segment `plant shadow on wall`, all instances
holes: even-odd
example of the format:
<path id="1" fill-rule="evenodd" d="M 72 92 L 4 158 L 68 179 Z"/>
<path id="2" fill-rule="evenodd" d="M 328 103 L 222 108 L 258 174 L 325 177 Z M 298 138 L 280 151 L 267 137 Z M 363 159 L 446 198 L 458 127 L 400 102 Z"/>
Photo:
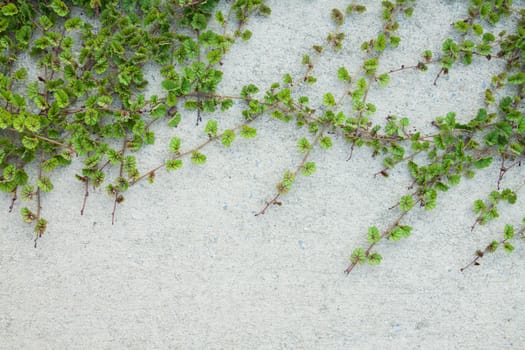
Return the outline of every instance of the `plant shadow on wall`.
<path id="1" fill-rule="evenodd" d="M 466 13 L 453 24 L 450 37 L 443 40 L 441 52 L 426 51 L 401 67 L 383 72 L 378 69 L 385 52 L 396 48 L 403 39 L 397 35 L 402 16 L 408 20 L 418 12 L 416 0 L 383 1 L 378 34 L 357 46 L 367 57 L 351 66 L 338 66 L 336 79 L 345 87 L 343 93 L 323 92 L 322 106 L 312 106 L 310 101 L 316 92 L 316 66 L 325 52 L 340 50 L 346 42 L 345 21 L 358 21 L 367 8 L 354 1 L 330 12 L 335 27 L 323 41 L 302 56 L 302 73 L 295 77 L 288 73 L 264 91 L 254 84 L 244 86 L 238 94 L 220 95 L 215 92 L 222 78 L 221 59 L 238 40 L 249 40 L 252 34 L 246 27 L 251 16 L 271 14 L 263 0 L 236 0 L 219 7 L 219 0 L 137 1 L 52 1 L 45 5 L 20 0 L 0 5 L 0 45 L 2 50 L 0 84 L 0 170 L 0 189 L 12 195 L 9 212 L 19 197 L 30 204 L 21 209 L 22 219 L 35 225 L 35 245 L 46 230 L 47 222 L 42 214 L 45 194 L 53 189 L 52 170 L 70 164 L 73 157 L 82 157 L 83 169 L 76 177 L 84 186 L 83 214 L 91 188 L 104 186 L 113 203 L 112 222 L 126 191 L 141 181 L 153 183 L 159 170 L 173 171 L 182 167 L 184 158 L 197 165 L 206 163 L 205 147 L 217 143 L 229 148 L 237 137 L 254 138 L 257 132 L 251 122 L 268 117 L 286 123 L 294 122 L 306 134 L 297 140 L 297 151 L 303 154 L 299 164 L 284 173 L 275 190 L 256 215 L 263 215 L 276 205 L 280 205 L 298 176 L 309 176 L 317 170 L 311 156 L 314 148 L 331 149 L 334 136 L 348 144 L 348 160 L 363 147 L 369 149 L 374 157 L 380 157 L 384 166 L 375 176 L 388 177 L 392 169 L 404 165 L 410 171 L 412 182 L 407 191 L 390 209 L 399 213 L 387 227 L 370 226 L 367 233 L 368 246 L 352 251 L 346 274 L 361 264 L 379 265 L 383 258 L 374 248 L 384 240 L 397 241 L 412 235 L 412 227 L 404 223 L 409 213 L 419 207 L 429 211 L 437 207 L 439 193 L 450 190 L 463 179 L 475 177 L 477 171 L 497 162 L 496 186 L 486 197 L 473 202 L 473 229 L 497 218 L 503 202 L 514 204 L 524 181 L 516 188 L 501 188 L 506 173 L 522 171 L 521 164 L 525 156 L 525 122 L 523 98 L 525 79 L 523 55 L 525 50 L 525 10 L 503 0 L 471 0 Z M 484 92 L 484 103 L 466 123 L 449 110 L 432 122 L 433 133 L 424 133 L 411 127 L 409 118 L 389 115 L 380 123 L 374 123 L 375 104 L 369 100 L 370 90 L 388 88 L 391 76 L 413 69 L 424 74 L 430 64 L 440 67 L 439 73 L 429 78 L 429 85 L 435 84 L 458 65 L 475 65 L 488 60 L 504 68 L 491 79 L 491 87 Z M 149 170 L 140 171 L 139 151 L 156 141 L 151 125 L 165 123 L 167 128 L 177 128 L 186 111 L 196 111 L 198 126 L 205 113 L 225 111 L 235 104 L 243 104 L 242 121 L 229 129 L 220 129 L 218 120 L 208 119 L 204 126 L 207 141 L 190 148 L 183 148 L 183 138 L 173 136 L 167 146 L 172 156 Z M 461 270 L 477 264 L 484 255 L 501 247 L 508 253 L 514 251 L 513 240 L 525 237 L 525 218 L 504 224 L 501 238 L 478 250 L 470 263 Z M 147 84 L 142 69 L 146 63 L 158 65 L 162 80 L 162 96 L 145 97 L 143 91 Z M 17 62 L 28 57 L 35 67 L 23 68 Z M 117 177 L 108 180 L 111 169 L 116 169 Z M 506 31 L 496 32 L 496 24 L 506 27 Z M 88 17 L 75 16 L 82 8 Z M 298 94 L 298 87 L 313 94 Z M 29 176 L 27 169 L 35 169 L 35 176 Z"/>

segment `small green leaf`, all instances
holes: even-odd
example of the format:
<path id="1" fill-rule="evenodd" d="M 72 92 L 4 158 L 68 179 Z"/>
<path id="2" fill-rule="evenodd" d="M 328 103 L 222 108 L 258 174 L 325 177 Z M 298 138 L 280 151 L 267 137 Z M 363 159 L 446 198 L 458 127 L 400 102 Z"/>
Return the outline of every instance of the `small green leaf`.
<path id="1" fill-rule="evenodd" d="M 21 210 L 21 215 L 24 221 L 28 223 L 30 223 L 36 219 L 36 214 L 35 214 L 26 207 L 23 207 Z"/>
<path id="2" fill-rule="evenodd" d="M 332 141 L 330 137 L 328 136 L 324 136 L 326 137 L 322 137 L 319 141 L 320 145 L 323 149 L 328 149 L 332 147 Z"/>
<path id="3" fill-rule="evenodd" d="M 67 31 L 69 31 L 80 28 L 80 27 L 82 24 L 82 20 L 78 17 L 74 17 L 69 19 L 64 23 L 64 27 L 65 27 Z"/>
<path id="4" fill-rule="evenodd" d="M 2 6 L 1 10 L 0 10 L 3 15 L 8 17 L 16 15 L 18 13 L 18 9 L 16 5 L 13 3 L 9 3 L 3 6 Z"/>
<path id="5" fill-rule="evenodd" d="M 326 93 L 323 98 L 323 101 L 324 105 L 328 107 L 332 107 L 336 105 L 336 102 L 334 97 L 332 93 Z"/>
<path id="6" fill-rule="evenodd" d="M 24 80 L 27 78 L 28 74 L 28 73 L 27 69 L 22 67 L 16 71 L 15 71 L 13 75 L 14 79 L 19 80 Z"/>
<path id="7" fill-rule="evenodd" d="M 173 171 L 178 169 L 182 167 L 183 164 L 182 161 L 183 160 L 177 159 L 173 160 L 167 160 L 166 163 L 166 169 L 169 171 Z"/>
<path id="8" fill-rule="evenodd" d="M 151 117 L 156 119 L 159 118 L 166 116 L 167 110 L 167 108 L 165 104 L 162 103 L 157 105 L 151 110 L 150 115 Z"/>
<path id="9" fill-rule="evenodd" d="M 474 166 L 478 169 L 486 168 L 486 167 L 490 166 L 493 160 L 493 157 L 486 157 L 488 158 L 483 158 L 478 160 L 474 162 Z"/>
<path id="10" fill-rule="evenodd" d="M 344 22 L 344 16 L 342 12 L 338 9 L 333 8 L 331 12 L 331 16 L 334 21 L 337 25 L 342 25 Z"/>
<path id="11" fill-rule="evenodd" d="M 181 143 L 181 139 L 177 137 L 173 137 L 170 142 L 169 146 L 170 150 L 174 153 L 178 153 L 180 149 Z"/>
<path id="12" fill-rule="evenodd" d="M 38 187 L 43 191 L 45 192 L 49 192 L 52 191 L 53 187 L 54 187 L 51 181 L 48 177 L 40 177 L 37 182 Z"/>
<path id="13" fill-rule="evenodd" d="M 375 58 L 368 59 L 368 60 L 364 62 L 364 67 L 366 71 L 366 74 L 374 74 L 377 69 L 378 69 L 379 65 L 378 59 L 374 57 Z"/>
<path id="14" fill-rule="evenodd" d="M 515 249 L 513 245 L 509 242 L 504 242 L 503 248 L 505 252 L 510 253 L 512 253 L 514 250 Z"/>
<path id="15" fill-rule="evenodd" d="M 240 136 L 247 139 L 256 137 L 256 129 L 250 127 L 246 125 L 244 125 L 241 127 Z"/>
<path id="16" fill-rule="evenodd" d="M 249 40 L 252 36 L 252 32 L 248 30 L 245 30 L 241 35 L 241 39 L 245 41 Z"/>
<path id="17" fill-rule="evenodd" d="M 499 242 L 495 241 L 493 241 L 488 245 L 487 250 L 488 252 L 493 253 L 496 251 L 499 246 Z"/>
<path id="18" fill-rule="evenodd" d="M 216 120 L 209 120 L 206 125 L 205 129 L 205 133 L 207 133 L 209 137 L 214 137 L 217 135 L 218 129 L 218 124 Z"/>
<path id="19" fill-rule="evenodd" d="M 374 47 L 377 52 L 381 52 L 385 50 L 387 42 L 386 41 L 386 37 L 384 33 L 380 33 L 382 34 L 379 34 L 374 44 Z"/>
<path id="20" fill-rule="evenodd" d="M 63 1 L 59 0 L 52 0 L 50 6 L 56 14 L 62 17 L 64 17 L 69 13 L 69 9 L 68 7 Z"/>
<path id="21" fill-rule="evenodd" d="M 221 140 L 222 144 L 226 146 L 226 147 L 230 147 L 233 142 L 234 141 L 236 136 L 234 131 L 227 129 L 229 130 L 225 130 L 222 136 Z"/>
<path id="22" fill-rule="evenodd" d="M 512 239 L 514 236 L 514 229 L 512 225 L 506 224 L 504 230 L 504 238 L 505 240 Z"/>
<path id="23" fill-rule="evenodd" d="M 177 89 L 179 86 L 179 85 L 176 81 L 167 79 L 162 82 L 161 85 L 165 90 L 170 91 Z"/>
<path id="24" fill-rule="evenodd" d="M 486 208 L 486 207 L 483 201 L 479 199 L 477 200 L 475 200 L 473 205 L 473 209 L 476 214 L 478 214 L 485 210 Z"/>
<path id="25" fill-rule="evenodd" d="M 204 15 L 200 13 L 195 13 L 191 22 L 191 27 L 196 30 L 200 30 L 198 31 L 204 30 L 207 26 L 207 21 L 205 15 Z"/>
<path id="26" fill-rule="evenodd" d="M 524 84 L 525 82 L 525 73 L 521 72 L 519 73 L 518 73 L 509 77 L 508 80 L 509 84 L 515 85 Z"/>
<path id="27" fill-rule="evenodd" d="M 35 193 L 34 187 L 31 185 L 26 185 L 22 187 L 21 196 L 22 200 L 27 201 L 32 200 Z"/>
<path id="28" fill-rule="evenodd" d="M 371 265 L 379 265 L 381 262 L 383 258 L 379 253 L 373 253 L 369 255 L 368 258 L 367 262 Z"/>
<path id="29" fill-rule="evenodd" d="M 382 73 L 384 74 L 380 74 L 377 78 L 381 87 L 383 87 L 387 86 L 390 80 L 390 75 L 386 73 Z"/>
<path id="30" fill-rule="evenodd" d="M 347 83 L 350 83 L 351 81 L 351 77 L 349 73 L 345 67 L 340 67 L 338 70 L 338 79 Z"/>
<path id="31" fill-rule="evenodd" d="M 371 244 L 379 242 L 381 237 L 378 228 L 374 226 L 370 226 L 372 227 L 369 227 L 367 235 L 368 235 L 368 240 Z"/>
<path id="32" fill-rule="evenodd" d="M 404 211 L 409 211 L 414 205 L 414 201 L 412 196 L 410 195 L 406 195 L 402 197 L 399 203 L 400 209 Z"/>
<path id="33" fill-rule="evenodd" d="M 205 163 L 207 159 L 205 155 L 197 151 L 193 151 L 195 152 L 192 152 L 191 158 L 190 158 L 192 162 L 193 163 L 197 165 L 201 165 Z"/>
<path id="34" fill-rule="evenodd" d="M 178 111 L 168 122 L 168 126 L 173 127 L 177 127 L 179 124 L 181 120 L 181 115 Z"/>
<path id="35" fill-rule="evenodd" d="M 57 103 L 60 108 L 64 108 L 67 107 L 70 103 L 69 98 L 66 92 L 62 89 L 58 90 L 54 93 L 55 99 Z"/>
<path id="36" fill-rule="evenodd" d="M 364 249 L 360 248 L 356 248 L 352 253 L 350 259 L 351 263 L 360 265 L 365 263 L 367 259 L 366 258 L 366 252 Z"/>
<path id="37" fill-rule="evenodd" d="M 316 166 L 315 162 L 306 162 L 303 166 L 301 170 L 302 174 L 305 176 L 311 176 L 316 170 Z"/>
<path id="38" fill-rule="evenodd" d="M 298 148 L 301 153 L 304 153 L 310 150 L 311 149 L 311 145 L 309 141 L 305 138 L 304 137 L 300 139 L 299 139 L 297 144 Z"/>

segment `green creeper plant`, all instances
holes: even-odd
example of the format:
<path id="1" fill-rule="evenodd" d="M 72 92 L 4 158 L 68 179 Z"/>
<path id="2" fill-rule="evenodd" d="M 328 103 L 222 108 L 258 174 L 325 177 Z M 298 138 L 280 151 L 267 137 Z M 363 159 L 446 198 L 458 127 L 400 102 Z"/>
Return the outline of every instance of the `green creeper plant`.
<path id="1" fill-rule="evenodd" d="M 42 213 L 43 194 L 53 189 L 52 173 L 57 167 L 69 165 L 75 155 L 83 158 L 84 168 L 76 177 L 86 186 L 81 215 L 85 209 L 90 186 L 99 187 L 106 184 L 106 191 L 114 200 L 112 219 L 114 223 L 117 205 L 124 201 L 124 192 L 141 177 L 137 167 L 136 152 L 156 141 L 151 125 L 164 121 L 174 129 L 182 119 L 182 110 L 198 110 L 197 124 L 202 120 L 201 113 L 229 109 L 233 104 L 232 99 L 213 96 L 223 75 L 219 69 L 222 58 L 238 38 L 249 39 L 244 27 L 250 17 L 258 13 L 269 14 L 270 10 L 261 0 L 240 0 L 231 2 L 229 13 L 225 16 L 217 8 L 218 0 L 168 1 L 146 0 L 108 1 L 68 1 L 54 0 L 48 3 L 23 1 L 0 4 L 0 97 L 2 104 L 0 111 L 0 189 L 13 194 L 10 211 L 19 194 L 24 201 L 36 202 L 33 210 L 26 206 L 20 211 L 24 220 L 35 224 L 36 240 L 45 233 L 47 222 Z M 142 91 L 148 84 L 141 67 L 148 63 L 159 66 L 164 96 L 145 97 Z M 195 149 L 188 153 L 193 164 L 204 164 L 206 156 Z M 31 73 L 16 62 L 27 57 L 36 64 Z M 34 165 L 38 168 L 36 179 L 31 181 L 26 168 Z M 170 171 L 183 165 L 179 159 L 166 162 Z M 118 168 L 118 176 L 112 180 L 106 179 L 110 167 Z M 215 32 L 207 27 L 211 20 L 218 22 L 220 30 Z M 81 7 L 90 17 L 76 16 Z M 206 129 L 210 135 L 216 133 L 216 125 Z M 169 147 L 177 154 L 177 144 L 173 141 Z M 148 180 L 153 181 L 155 172 L 148 172 Z"/>
<path id="2" fill-rule="evenodd" d="M 158 171 L 165 169 L 170 172 L 180 169 L 186 159 L 196 165 L 204 165 L 207 160 L 205 148 L 214 143 L 229 148 L 238 137 L 252 139 L 258 134 L 252 122 L 267 117 L 282 123 L 293 123 L 304 132 L 291 151 L 301 155 L 298 164 L 284 172 L 273 193 L 255 216 L 263 215 L 276 205 L 281 206 L 286 195 L 290 195 L 299 176 L 311 176 L 318 168 L 311 155 L 320 149 L 327 152 L 341 138 L 348 147 L 348 161 L 359 149 L 368 148 L 372 157 L 381 158 L 382 167 L 374 176 L 388 177 L 395 167 L 406 166 L 413 180 L 406 193 L 389 209 L 398 215 L 382 229 L 379 223 L 372 223 L 366 233 L 366 244 L 353 250 L 345 273 L 350 273 L 358 265 L 379 265 L 384 259 L 376 249 L 386 240 L 396 242 L 417 233 L 405 220 L 414 211 L 436 209 L 439 195 L 481 171 L 490 171 L 499 163 L 494 190 L 473 204 L 475 219 L 471 229 L 497 219 L 505 203 L 515 204 L 522 187 L 501 189 L 502 180 L 509 171 L 518 171 L 525 156 L 524 74 L 525 26 L 525 9 L 517 7 L 509 0 L 470 0 L 465 17 L 454 22 L 450 36 L 443 39 L 440 52 L 425 50 L 416 61 L 388 71 L 380 71 L 384 53 L 397 48 L 401 42 L 399 27 L 418 12 L 416 0 L 381 1 L 381 24 L 375 35 L 359 44 L 364 60 L 338 67 L 333 79 L 344 86 L 342 94 L 322 90 L 322 104 L 316 107 L 311 102 L 317 91 L 316 67 L 325 52 L 341 50 L 349 38 L 345 25 L 349 21 L 358 21 L 367 8 L 356 1 L 346 2 L 343 7 L 330 10 L 334 28 L 323 41 L 302 56 L 302 72 L 297 76 L 288 73 L 265 89 L 249 83 L 236 94 L 221 95 L 216 92 L 222 78 L 221 61 L 237 40 L 250 40 L 252 32 L 245 28 L 251 16 L 271 13 L 263 0 L 236 0 L 227 3 L 227 11 L 218 10 L 219 0 L 125 0 L 121 1 L 55 0 L 44 3 L 19 0 L 0 3 L 0 190 L 12 194 L 10 212 L 19 197 L 29 203 L 20 210 L 23 220 L 34 225 L 36 234 L 35 243 L 46 231 L 47 222 L 42 214 L 45 193 L 54 190 L 53 170 L 69 165 L 74 157 L 82 158 L 83 168 L 76 177 L 85 188 L 81 214 L 85 211 L 90 188 L 104 187 L 113 202 L 112 221 L 128 190 L 143 180 L 153 183 Z M 392 115 L 378 116 L 376 107 L 369 97 L 372 89 L 387 89 L 393 75 L 414 69 L 424 75 L 430 65 L 438 65 L 439 73 L 428 81 L 436 86 L 443 75 L 454 74 L 458 65 L 474 65 L 483 60 L 498 63 L 502 68 L 483 95 L 484 103 L 465 123 L 452 111 L 446 111 L 432 122 L 433 133 L 425 133 L 412 127 L 409 117 Z M 177 128 L 186 111 L 196 111 L 198 128 L 201 121 L 207 139 L 197 146 L 187 147 L 183 136 L 173 136 L 167 146 L 171 157 L 148 170 L 140 172 L 138 155 L 143 148 L 156 142 L 152 124 L 165 123 L 167 128 Z M 505 223 L 502 238 L 491 242 L 461 270 L 477 265 L 483 256 L 502 247 L 508 254 L 514 250 L 513 240 L 525 237 L 525 218 L 519 223 Z M 226 111 L 235 104 L 243 104 L 242 120 L 235 126 L 223 130 L 219 118 L 203 120 L 206 113 Z M 146 97 L 143 90 L 149 84 L 141 69 L 147 64 L 157 65 L 162 79 L 162 95 Z M 29 58 L 35 67 L 24 67 L 17 62 Z M 496 32 L 496 24 L 502 25 L 508 30 Z M 30 176 L 28 169 L 36 169 L 36 176 Z M 112 168 L 118 174 L 109 179 Z M 87 16 L 77 15 L 80 8 Z"/>

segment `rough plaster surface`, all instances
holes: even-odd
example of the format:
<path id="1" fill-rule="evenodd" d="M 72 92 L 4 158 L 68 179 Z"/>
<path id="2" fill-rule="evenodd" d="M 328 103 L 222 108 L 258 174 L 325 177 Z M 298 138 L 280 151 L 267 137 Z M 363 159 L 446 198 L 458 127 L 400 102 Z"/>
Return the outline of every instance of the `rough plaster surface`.
<path id="1" fill-rule="evenodd" d="M 125 203 L 118 208 L 116 225 L 111 226 L 111 200 L 101 191 L 91 193 L 85 215 L 78 215 L 84 193 L 71 168 L 57 172 L 56 190 L 44 197 L 44 215 L 50 220 L 48 232 L 34 250 L 32 230 L 7 210 L 9 197 L 1 194 L 0 241 L 0 349 L 525 349 L 525 243 L 516 242 L 516 251 L 508 257 L 502 251 L 483 259 L 482 266 L 462 273 L 458 269 L 469 261 L 473 251 L 499 235 L 505 219 L 516 221 L 523 216 L 524 200 L 506 210 L 500 221 L 471 233 L 469 228 L 474 219 L 471 202 L 486 195 L 496 184 L 497 165 L 440 197 L 438 209 L 430 212 L 414 211 L 406 221 L 414 226 L 414 236 L 394 244 L 385 241 L 378 246 L 385 259 L 381 267 L 359 267 L 348 277 L 343 274 L 352 248 L 366 244 L 365 232 L 369 224 L 385 228 L 397 213 L 387 210 L 405 191 L 410 180 L 402 166 L 387 179 L 372 176 L 381 166 L 379 160 L 371 159 L 368 150 L 358 150 L 347 163 L 349 147 L 337 138 L 331 151 L 314 151 L 313 158 L 319 169 L 311 178 L 299 178 L 291 193 L 283 197 L 283 205 L 258 218 L 253 216 L 272 195 L 283 171 L 296 165 L 301 157 L 293 148 L 303 131 L 267 118 L 255 122 L 259 134 L 255 140 L 236 140 L 230 150 L 216 144 L 204 150 L 209 159 L 205 167 L 185 166 L 179 173 L 158 173 L 156 185 L 141 184 L 127 194 Z M 286 73 L 300 75 L 300 56 L 332 30 L 329 9 L 346 6 L 346 1 L 320 0 L 271 0 L 272 17 L 252 19 L 250 27 L 254 34 L 250 42 L 237 44 L 225 60 L 222 93 L 237 93 L 244 84 L 255 83 L 263 89 Z M 378 105 L 377 122 L 389 114 L 408 115 L 416 126 L 426 128 L 433 118 L 455 110 L 462 119 L 474 114 L 492 74 L 502 68 L 493 62 L 482 62 L 474 68 L 458 68 L 431 85 L 438 68 L 432 66 L 427 73 L 409 72 L 394 75 L 388 88 L 371 90 L 370 101 Z M 450 23 L 464 17 L 466 1 L 420 0 L 412 19 L 401 21 L 400 35 L 403 41 L 397 50 L 387 52 L 382 59 L 383 70 L 415 63 L 424 48 L 437 49 L 451 31 Z M 325 55 L 314 73 L 319 80 L 314 89 L 302 88 L 298 91 L 318 102 L 325 91 L 342 92 L 343 86 L 333 82 L 338 65 L 346 65 L 354 74 L 364 57 L 357 49 L 361 41 L 377 34 L 379 1 L 367 4 L 371 11 L 346 23 L 344 28 L 349 34 L 342 51 Z M 206 139 L 201 127 L 194 128 L 194 116 L 190 114 L 177 131 L 158 128 L 158 144 L 140 153 L 145 168 L 168 156 L 164 142 L 175 134 L 184 136 L 187 147 Z M 239 108 L 219 117 L 224 128 L 240 121 Z M 511 187 L 523 180 L 523 166 L 507 176 L 504 185 Z M 157 79 L 154 68 L 147 75 Z"/>

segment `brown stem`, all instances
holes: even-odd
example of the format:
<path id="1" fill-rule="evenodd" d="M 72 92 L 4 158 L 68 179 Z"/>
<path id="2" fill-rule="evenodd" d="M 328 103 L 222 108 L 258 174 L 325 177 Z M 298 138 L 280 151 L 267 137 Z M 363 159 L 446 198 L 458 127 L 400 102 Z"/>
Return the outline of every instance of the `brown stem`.
<path id="1" fill-rule="evenodd" d="M 311 146 L 305 154 L 302 159 L 302 160 L 293 173 L 293 176 L 296 176 L 303 167 L 311 153 L 311 152 L 314 147 L 319 141 L 324 132 L 325 128 L 325 126 L 323 126 L 323 127 L 318 133 L 315 138 L 312 142 Z M 281 202 L 276 201 L 281 195 L 281 193 L 277 193 L 270 201 L 265 202 L 265 205 L 262 210 L 261 210 L 254 215 L 257 216 L 265 214 L 266 212 L 272 204 L 276 204 L 281 205 Z"/>
<path id="2" fill-rule="evenodd" d="M 278 193 L 269 201 L 268 200 L 262 210 L 255 214 L 255 216 L 264 215 L 269 207 L 274 204 L 279 205 L 281 205 L 281 202 L 277 201 L 281 195 L 282 194 Z"/>
<path id="3" fill-rule="evenodd" d="M 86 175 L 83 179 L 85 186 L 85 190 L 82 207 L 81 206 L 80 214 L 83 215 L 87 202 L 87 201 L 89 194 L 89 179 Z"/>
<path id="4" fill-rule="evenodd" d="M 367 249 L 364 255 L 368 257 L 373 247 L 381 240 L 390 234 L 393 229 L 397 226 L 398 226 L 401 220 L 407 215 L 408 211 L 403 211 L 398 217 L 381 235 L 379 241 L 371 243 Z M 357 264 L 358 263 L 351 262 L 347 268 L 348 269 L 345 269 L 344 273 L 348 275 L 354 268 Z"/>
<path id="5" fill-rule="evenodd" d="M 117 206 L 119 202 L 119 197 L 120 193 L 118 190 L 114 190 L 114 200 L 112 214 L 112 225 L 114 225 L 115 221 L 115 217 Z M 126 138 L 124 138 L 123 144 L 121 152 L 122 157 L 123 159 L 126 151 L 127 143 L 128 142 Z M 119 177 L 123 177 L 123 173 L 124 159 L 121 160 L 119 171 Z"/>
<path id="6" fill-rule="evenodd" d="M 16 187 L 13 191 L 13 196 L 11 200 L 11 203 L 9 207 L 9 213 L 11 213 L 13 209 L 15 202 L 17 199 L 17 189 Z"/>

